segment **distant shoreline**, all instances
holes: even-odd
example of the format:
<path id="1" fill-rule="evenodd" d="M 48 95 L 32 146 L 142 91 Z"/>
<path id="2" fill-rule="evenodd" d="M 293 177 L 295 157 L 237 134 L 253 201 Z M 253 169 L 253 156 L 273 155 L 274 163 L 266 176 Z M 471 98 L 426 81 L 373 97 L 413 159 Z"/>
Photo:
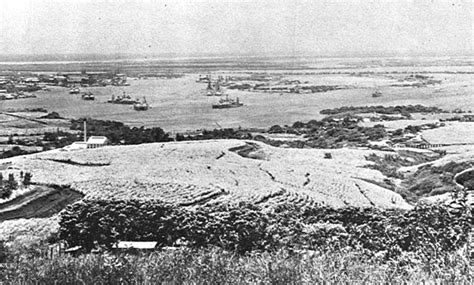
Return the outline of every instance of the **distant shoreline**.
<path id="1" fill-rule="evenodd" d="M 170 61 L 174 62 L 185 61 L 198 61 L 221 60 L 252 59 L 269 60 L 294 58 L 298 60 L 308 61 L 315 60 L 365 59 L 401 59 L 410 58 L 425 59 L 434 58 L 438 59 L 443 58 L 473 58 L 474 55 L 462 54 L 442 55 L 430 54 L 420 55 L 397 54 L 375 55 L 285 55 L 197 55 L 193 56 L 155 55 L 120 55 L 116 56 L 106 55 L 77 55 L 72 55 L 6 55 L 0 55 L 0 65 L 16 65 L 39 64 L 63 64 L 86 63 L 142 62 L 157 61 Z"/>

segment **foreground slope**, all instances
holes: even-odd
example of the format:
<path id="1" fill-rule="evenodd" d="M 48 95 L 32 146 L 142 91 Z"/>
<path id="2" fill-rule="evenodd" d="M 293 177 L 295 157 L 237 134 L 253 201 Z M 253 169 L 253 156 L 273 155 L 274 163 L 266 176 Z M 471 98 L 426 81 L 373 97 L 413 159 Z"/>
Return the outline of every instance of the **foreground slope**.
<path id="1" fill-rule="evenodd" d="M 333 159 L 325 159 L 324 155 L 329 150 L 309 149 L 286 149 L 272 147 L 259 142 L 235 140 L 212 140 L 204 141 L 160 143 L 126 146 L 115 146 L 70 152 L 48 152 L 10 159 L 14 167 L 32 173 L 34 182 L 69 186 L 85 194 L 87 198 L 133 199 L 157 199 L 186 206 L 246 201 L 266 206 L 270 206 L 289 201 L 298 205 L 313 204 L 341 207 L 346 206 L 395 208 L 407 208 L 411 207 L 397 194 L 367 181 L 381 181 L 385 178 L 380 172 L 361 167 L 369 163 L 363 157 L 374 152 L 367 150 L 345 149 L 330 150 Z"/>

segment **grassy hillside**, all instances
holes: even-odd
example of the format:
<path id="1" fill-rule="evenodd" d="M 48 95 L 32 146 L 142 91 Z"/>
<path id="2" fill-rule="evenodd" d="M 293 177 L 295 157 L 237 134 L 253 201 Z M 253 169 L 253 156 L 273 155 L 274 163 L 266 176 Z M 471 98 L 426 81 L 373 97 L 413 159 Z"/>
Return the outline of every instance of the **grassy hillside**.
<path id="1" fill-rule="evenodd" d="M 70 152 L 47 152 L 25 157 L 11 159 L 13 166 L 32 173 L 34 182 L 47 184 L 68 185 L 85 194 L 86 198 L 135 199 L 159 199 L 165 202 L 186 206 L 221 204 L 225 203 L 250 202 L 266 206 L 273 206 L 285 202 L 291 202 L 297 205 L 322 205 L 336 207 L 352 206 L 359 207 L 406 208 L 410 207 L 398 194 L 367 181 L 383 181 L 386 177 L 378 171 L 361 167 L 369 163 L 364 157 L 374 151 L 351 149 L 340 149 L 330 150 L 332 158 L 324 158 L 328 150 L 310 149 L 285 149 L 273 147 L 257 142 L 234 140 L 144 144 L 133 146 L 117 146 Z"/>

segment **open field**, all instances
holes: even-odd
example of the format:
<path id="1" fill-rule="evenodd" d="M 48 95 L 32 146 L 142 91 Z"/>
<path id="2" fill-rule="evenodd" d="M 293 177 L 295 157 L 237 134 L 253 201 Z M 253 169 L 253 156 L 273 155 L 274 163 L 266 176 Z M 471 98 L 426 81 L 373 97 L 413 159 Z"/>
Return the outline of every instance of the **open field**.
<path id="1" fill-rule="evenodd" d="M 433 129 L 422 131 L 422 137 L 432 144 L 474 144 L 474 122 L 446 122 L 446 126 L 442 128 Z"/>
<path id="2" fill-rule="evenodd" d="M 61 119 L 40 119 L 47 113 L 39 112 L 6 112 L 2 109 L 3 113 L 0 113 L 0 137 L 0 141 L 6 137 L 14 135 L 15 136 L 28 136 L 41 135 L 45 132 L 54 132 L 58 130 L 69 130 L 70 124 L 67 120 Z"/>
<path id="3" fill-rule="evenodd" d="M 393 208 L 406 208 L 410 207 L 398 194 L 361 179 L 381 181 L 385 178 L 380 172 L 361 167 L 369 163 L 363 158 L 374 151 L 350 149 L 331 150 L 333 159 L 323 159 L 326 150 L 308 149 L 283 149 L 253 142 L 255 149 L 243 157 L 229 149 L 245 146 L 248 142 L 235 140 L 214 141 L 145 144 L 136 146 L 116 146 L 90 150 L 70 152 L 55 151 L 8 159 L 14 167 L 33 173 L 33 182 L 49 184 L 68 185 L 90 198 L 125 199 L 157 199 L 180 205 L 187 206 L 245 201 L 270 206 L 290 201 L 297 205 L 316 204 L 338 207 L 350 206 Z"/>

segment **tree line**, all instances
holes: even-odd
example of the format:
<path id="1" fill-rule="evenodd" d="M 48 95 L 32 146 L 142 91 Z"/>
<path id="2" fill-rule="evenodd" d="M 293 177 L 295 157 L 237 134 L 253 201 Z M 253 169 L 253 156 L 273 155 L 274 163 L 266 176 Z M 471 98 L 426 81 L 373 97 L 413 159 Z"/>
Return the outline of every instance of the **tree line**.
<path id="1" fill-rule="evenodd" d="M 155 241 L 161 246 L 185 245 L 194 248 L 215 246 L 241 253 L 258 250 L 299 249 L 316 249 L 327 246 L 362 248 L 375 252 L 381 252 L 388 258 L 408 252 L 454 251 L 465 244 L 473 221 L 469 208 L 465 207 L 454 209 L 442 205 L 430 206 L 418 206 L 411 210 L 401 210 L 351 207 L 339 209 L 320 206 L 307 206 L 299 209 L 289 203 L 275 206 L 272 210 L 264 210 L 257 205 L 246 203 L 208 207 L 202 206 L 191 210 L 154 200 L 145 201 L 131 200 L 85 200 L 69 206 L 62 212 L 60 224 L 60 238 L 66 241 L 71 246 L 82 246 L 86 251 L 101 245 L 109 249 L 116 241 Z"/>

